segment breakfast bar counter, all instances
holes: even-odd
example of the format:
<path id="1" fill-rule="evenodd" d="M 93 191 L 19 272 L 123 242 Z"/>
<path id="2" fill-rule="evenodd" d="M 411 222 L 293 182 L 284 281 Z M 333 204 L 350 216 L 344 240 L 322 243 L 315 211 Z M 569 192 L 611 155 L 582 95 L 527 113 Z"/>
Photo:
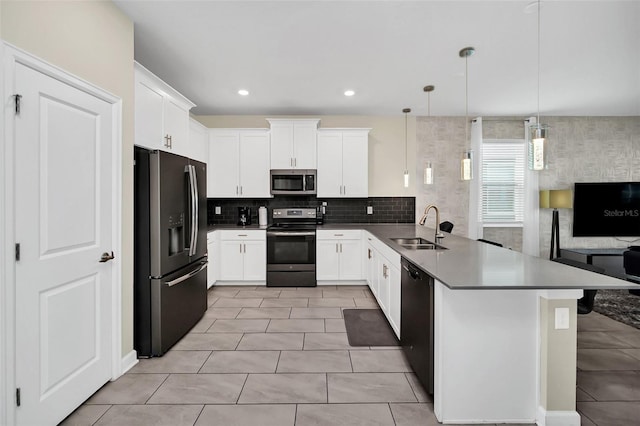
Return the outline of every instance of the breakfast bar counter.
<path id="1" fill-rule="evenodd" d="M 364 229 L 434 279 L 433 298 L 433 325 L 434 335 L 433 354 L 434 376 L 433 384 L 434 412 L 441 423 L 529 423 L 580 426 L 580 417 L 576 410 L 577 299 L 583 296 L 583 289 L 623 289 L 638 288 L 633 283 L 516 252 L 508 249 L 448 234 L 437 243 L 447 249 L 410 249 L 398 244 L 392 239 L 417 237 L 434 242 L 435 230 L 411 224 L 322 225 L 319 229 Z"/>

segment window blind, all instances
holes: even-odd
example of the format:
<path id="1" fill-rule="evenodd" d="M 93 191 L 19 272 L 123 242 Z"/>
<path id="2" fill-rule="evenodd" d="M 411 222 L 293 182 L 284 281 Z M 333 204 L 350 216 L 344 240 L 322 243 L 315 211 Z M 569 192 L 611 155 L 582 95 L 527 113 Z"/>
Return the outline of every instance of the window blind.
<path id="1" fill-rule="evenodd" d="M 502 142 L 495 140 L 493 141 L 484 141 L 482 149 L 482 191 L 480 199 L 479 220 L 485 223 L 521 224 L 523 220 L 524 192 L 524 176 L 525 158 L 524 141 L 516 141 Z"/>

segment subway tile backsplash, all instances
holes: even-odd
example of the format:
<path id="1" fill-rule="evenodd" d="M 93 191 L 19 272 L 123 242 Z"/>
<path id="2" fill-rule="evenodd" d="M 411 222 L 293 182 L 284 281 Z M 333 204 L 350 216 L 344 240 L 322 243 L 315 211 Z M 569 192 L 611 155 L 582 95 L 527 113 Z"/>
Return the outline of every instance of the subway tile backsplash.
<path id="1" fill-rule="evenodd" d="M 271 212 L 273 208 L 298 207 L 316 207 L 327 201 L 326 211 L 324 222 L 329 224 L 342 223 L 415 223 L 415 197 L 376 197 L 347 199 L 343 198 L 320 199 L 312 196 L 277 196 L 270 199 L 208 199 L 208 225 L 225 224 L 236 224 L 238 220 L 238 207 L 250 207 L 252 224 L 258 224 L 258 207 L 265 206 L 268 210 L 269 222 L 271 222 Z M 215 206 L 221 207 L 221 214 L 215 215 Z M 367 206 L 373 207 L 373 214 L 367 215 Z"/>

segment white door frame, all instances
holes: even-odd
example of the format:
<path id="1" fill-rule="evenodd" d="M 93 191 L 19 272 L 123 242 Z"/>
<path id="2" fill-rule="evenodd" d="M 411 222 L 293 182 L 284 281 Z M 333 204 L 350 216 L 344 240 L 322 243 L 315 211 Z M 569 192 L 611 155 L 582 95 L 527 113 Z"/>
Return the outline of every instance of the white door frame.
<path id="1" fill-rule="evenodd" d="M 0 379 L 0 424 L 15 424 L 16 418 L 15 392 L 16 386 L 15 367 L 16 363 L 15 344 L 16 313 L 15 298 L 15 204 L 15 132 L 14 121 L 15 105 L 13 95 L 15 76 L 15 65 L 19 63 L 90 94 L 112 105 L 113 119 L 112 183 L 114 190 L 112 208 L 113 245 L 115 253 L 119 254 L 113 264 L 112 285 L 112 381 L 122 375 L 121 322 L 122 248 L 121 227 L 122 211 L 121 207 L 122 193 L 121 177 L 122 173 L 122 99 L 92 84 L 5 42 L 0 39 L 0 55 L 2 62 L 4 80 L 0 84 L 0 95 L 2 95 L 4 111 L 0 116 L 0 122 L 4 131 L 0 138 L 0 170 L 5 170 L 0 175 L 0 252 Z"/>

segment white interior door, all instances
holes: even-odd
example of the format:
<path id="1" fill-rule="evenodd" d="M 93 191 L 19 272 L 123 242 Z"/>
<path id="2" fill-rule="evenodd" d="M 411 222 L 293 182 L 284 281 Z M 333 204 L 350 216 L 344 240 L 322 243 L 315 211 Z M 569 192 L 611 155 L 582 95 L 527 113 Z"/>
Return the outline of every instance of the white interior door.
<path id="1" fill-rule="evenodd" d="M 21 390 L 21 405 L 15 410 L 18 425 L 39 425 L 56 424 L 111 378 L 113 262 L 99 263 L 102 253 L 113 250 L 112 208 L 114 187 L 111 176 L 114 144 L 113 105 L 86 92 L 18 63 L 15 76 L 16 92 L 22 95 L 20 112 L 15 118 L 15 241 L 20 244 L 20 257 L 16 264 L 16 386 Z"/>

